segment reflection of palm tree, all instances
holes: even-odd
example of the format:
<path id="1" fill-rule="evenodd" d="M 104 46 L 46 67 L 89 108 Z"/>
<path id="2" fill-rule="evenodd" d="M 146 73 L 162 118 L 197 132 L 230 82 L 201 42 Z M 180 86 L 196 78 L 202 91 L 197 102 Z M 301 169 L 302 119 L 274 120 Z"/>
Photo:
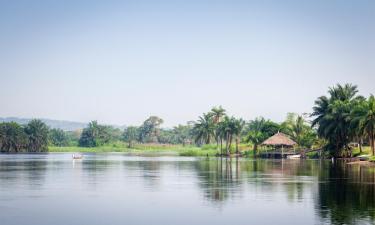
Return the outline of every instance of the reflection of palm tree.
<path id="1" fill-rule="evenodd" d="M 238 192 L 238 188 L 240 184 L 240 180 L 238 176 L 239 172 L 237 170 L 235 175 L 233 178 L 232 160 L 227 158 L 218 158 L 215 160 L 206 160 L 198 161 L 196 165 L 198 176 L 200 180 L 199 184 L 204 191 L 205 197 L 216 202 L 218 201 L 221 202 L 234 195 L 235 192 Z"/>
<path id="2" fill-rule="evenodd" d="M 344 163 L 338 163 L 335 165 L 330 164 L 329 168 L 322 169 L 319 177 L 320 181 L 318 187 L 318 205 L 320 216 L 332 224 L 356 224 L 367 218 L 372 221 L 375 219 L 374 213 L 375 209 L 374 176 L 375 169 L 371 168 L 362 168 L 359 166 L 349 166 Z"/>

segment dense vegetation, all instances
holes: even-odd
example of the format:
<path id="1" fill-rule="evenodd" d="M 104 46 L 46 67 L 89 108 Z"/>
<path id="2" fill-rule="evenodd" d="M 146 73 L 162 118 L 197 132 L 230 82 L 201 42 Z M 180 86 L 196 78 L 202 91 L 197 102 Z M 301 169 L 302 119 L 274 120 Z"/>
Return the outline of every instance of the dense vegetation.
<path id="1" fill-rule="evenodd" d="M 0 148 L 2 152 L 46 152 L 48 146 L 65 147 L 73 146 L 93 149 L 98 148 L 108 151 L 116 147 L 120 149 L 147 149 L 140 146 L 146 146 L 154 148 L 170 148 L 168 146 L 181 146 L 188 149 L 182 155 L 195 155 L 214 154 L 229 155 L 233 153 L 239 154 L 245 150 L 255 156 L 259 153 L 261 143 L 279 131 L 286 134 L 298 144 L 297 149 L 324 148 L 328 154 L 338 157 L 350 157 L 353 153 L 352 142 L 358 143 L 361 155 L 362 145 L 370 145 L 373 156 L 375 149 L 374 143 L 375 135 L 375 99 L 372 95 L 367 99 L 359 95 L 357 86 L 346 84 L 329 88 L 328 95 L 319 97 L 315 102 L 312 114 L 299 115 L 289 112 L 284 122 L 279 123 L 260 117 L 248 121 L 228 115 L 226 110 L 221 107 L 216 107 L 199 117 L 197 121 L 181 124 L 172 128 L 160 128 L 164 120 L 156 116 L 149 117 L 139 126 L 128 126 L 124 130 L 92 121 L 84 129 L 70 132 L 59 129 L 50 129 L 40 120 L 32 120 L 28 123 L 23 125 L 13 122 L 6 122 L 0 123 Z"/>
<path id="2" fill-rule="evenodd" d="M 343 156 L 352 156 L 352 149 L 349 144 L 354 141 L 359 143 L 360 148 L 366 139 L 371 147 L 373 156 L 374 154 L 374 140 L 375 118 L 375 107 L 374 96 L 372 95 L 367 99 L 357 94 L 358 92 L 357 86 L 349 84 L 342 85 L 338 85 L 329 89 L 328 96 L 320 96 L 315 102 L 312 115 L 314 118 L 312 125 L 317 127 L 317 130 L 319 137 L 327 141 L 326 150 L 330 151 L 331 155 L 338 157 Z"/>
<path id="3" fill-rule="evenodd" d="M 48 128 L 42 121 L 38 120 L 31 120 L 26 126 L 22 126 L 14 122 L 10 122 L 0 123 L 0 148 L 2 152 L 21 152 L 25 151 L 32 152 L 43 152 L 47 151 L 48 141 Z"/>

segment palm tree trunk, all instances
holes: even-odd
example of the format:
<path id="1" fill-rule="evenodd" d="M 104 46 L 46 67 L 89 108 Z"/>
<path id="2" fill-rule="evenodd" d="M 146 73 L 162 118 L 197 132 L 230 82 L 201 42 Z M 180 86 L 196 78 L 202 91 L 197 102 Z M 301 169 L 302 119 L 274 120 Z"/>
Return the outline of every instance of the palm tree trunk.
<path id="1" fill-rule="evenodd" d="M 232 142 L 232 135 L 230 135 L 229 138 L 230 139 L 229 144 L 229 151 L 228 155 L 229 157 L 230 153 Z"/>
<path id="2" fill-rule="evenodd" d="M 375 155 L 375 145 L 374 138 L 375 140 L 374 136 L 374 132 L 372 131 L 370 131 L 370 139 L 371 145 L 372 155 Z"/>
<path id="3" fill-rule="evenodd" d="M 236 154 L 239 154 L 239 149 L 238 148 L 239 142 L 239 138 L 237 135 L 236 140 Z"/>
<path id="4" fill-rule="evenodd" d="M 224 138 L 220 137 L 220 145 L 221 157 L 223 154 L 223 148 L 222 147 L 223 143 L 223 139 Z"/>
<path id="5" fill-rule="evenodd" d="M 257 144 L 254 144 L 253 153 L 255 159 L 257 151 L 258 145 Z"/>
<path id="6" fill-rule="evenodd" d="M 226 154 L 229 155 L 229 141 L 228 143 L 229 139 L 229 133 L 227 133 L 226 136 Z"/>

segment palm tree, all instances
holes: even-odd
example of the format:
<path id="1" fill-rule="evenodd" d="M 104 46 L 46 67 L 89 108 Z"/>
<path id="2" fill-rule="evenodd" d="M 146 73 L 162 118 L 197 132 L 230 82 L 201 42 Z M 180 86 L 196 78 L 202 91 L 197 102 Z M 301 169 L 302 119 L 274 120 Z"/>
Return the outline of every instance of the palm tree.
<path id="1" fill-rule="evenodd" d="M 375 138 L 375 99 L 373 95 L 370 95 L 370 96 L 367 101 L 364 101 L 357 105 L 352 112 L 352 115 L 353 119 L 352 123 L 357 124 L 358 124 L 359 131 L 362 135 L 367 134 L 369 138 L 370 146 L 371 146 L 372 154 L 375 155 L 375 142 L 374 144 Z"/>
<path id="2" fill-rule="evenodd" d="M 281 124 L 281 131 L 291 136 L 294 141 L 296 141 L 299 147 L 311 147 L 311 146 L 315 140 L 316 142 L 316 136 L 315 132 L 307 122 L 304 118 L 304 116 L 302 115 L 298 115 L 294 113 L 288 113 L 287 119 Z"/>
<path id="3" fill-rule="evenodd" d="M 265 140 L 266 136 L 264 132 L 264 129 L 266 121 L 264 118 L 260 117 L 261 118 L 257 118 L 254 120 L 250 121 L 248 131 L 249 129 L 247 136 L 246 135 L 246 140 L 247 142 L 251 142 L 253 145 L 253 153 L 256 157 L 258 146 Z"/>
<path id="4" fill-rule="evenodd" d="M 211 137 L 214 136 L 214 124 L 212 120 L 212 116 L 209 114 L 203 114 L 203 116 L 200 116 L 198 122 L 194 124 L 193 131 L 195 135 L 195 139 L 196 143 L 201 144 L 202 142 L 206 144 L 212 143 L 211 142 Z"/>
<path id="5" fill-rule="evenodd" d="M 214 136 L 216 140 L 217 145 L 217 149 L 219 146 L 219 138 L 220 140 L 218 133 L 219 133 L 218 129 L 218 125 L 221 121 L 222 117 L 226 115 L 226 110 L 220 106 L 218 107 L 213 107 L 209 113 L 208 114 L 212 117 L 212 121 L 215 127 L 214 132 Z"/>
<path id="6" fill-rule="evenodd" d="M 239 154 L 239 150 L 238 146 L 240 141 L 241 135 L 242 132 L 245 124 L 245 121 L 240 118 L 241 119 L 235 119 L 234 124 L 234 133 L 236 137 L 236 154 Z"/>
<path id="7" fill-rule="evenodd" d="M 25 129 L 25 133 L 27 134 L 29 139 L 28 144 L 28 151 L 35 152 L 43 152 L 48 150 L 48 138 L 49 130 L 46 124 L 39 120 L 33 119 L 35 120 L 31 120 L 26 126 Z"/>
<path id="8" fill-rule="evenodd" d="M 210 113 L 213 118 L 213 122 L 216 124 L 218 124 L 220 121 L 222 117 L 226 115 L 226 110 L 221 107 L 223 106 L 218 106 L 220 107 L 214 107 L 212 108 Z"/>
<path id="9" fill-rule="evenodd" d="M 315 106 L 313 108 L 312 116 L 316 118 L 312 122 L 312 126 L 316 126 L 318 127 L 317 131 L 319 136 L 328 140 L 328 148 L 335 150 L 333 155 L 337 156 L 340 154 L 342 149 L 347 149 L 351 153 L 348 144 L 351 138 L 350 125 L 350 114 L 353 107 L 362 97 L 357 95 L 357 86 L 349 84 L 341 85 L 339 84 L 329 89 L 329 97 L 323 96 L 319 97 L 315 102 Z"/>
<path id="10" fill-rule="evenodd" d="M 226 116 L 222 122 L 222 126 L 224 137 L 226 141 L 226 155 L 228 156 L 230 155 L 230 151 L 233 139 L 233 136 L 236 132 L 236 119 L 233 117 L 228 117 Z"/>

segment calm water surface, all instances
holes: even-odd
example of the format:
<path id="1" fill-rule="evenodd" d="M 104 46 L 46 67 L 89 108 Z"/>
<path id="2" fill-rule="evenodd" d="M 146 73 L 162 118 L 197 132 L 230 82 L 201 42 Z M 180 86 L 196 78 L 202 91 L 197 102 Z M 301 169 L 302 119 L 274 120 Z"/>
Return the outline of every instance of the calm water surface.
<path id="1" fill-rule="evenodd" d="M 211 224 L 220 225 L 267 224 L 375 224 L 375 170 L 371 168 L 312 160 L 266 160 L 230 159 L 173 157 L 169 156 L 151 157 L 132 156 L 121 154 L 89 154 L 82 160 L 71 160 L 71 154 L 53 154 L 25 155 L 0 155 L 0 225 L 43 225 L 78 224 L 144 225 Z"/>

